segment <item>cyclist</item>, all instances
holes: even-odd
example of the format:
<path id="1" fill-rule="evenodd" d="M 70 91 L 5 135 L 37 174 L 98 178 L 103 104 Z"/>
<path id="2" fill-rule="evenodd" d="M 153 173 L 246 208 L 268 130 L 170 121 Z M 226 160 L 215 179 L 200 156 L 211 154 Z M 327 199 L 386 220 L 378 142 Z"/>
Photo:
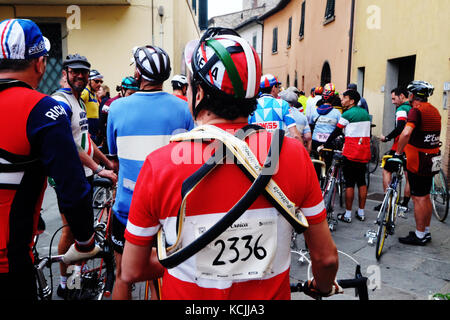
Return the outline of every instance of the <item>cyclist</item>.
<path id="1" fill-rule="evenodd" d="M 395 154 L 396 148 L 397 150 L 398 139 L 406 124 L 407 120 L 408 114 L 411 108 L 408 98 L 408 92 L 405 88 L 399 87 L 392 90 L 391 93 L 392 102 L 396 107 L 396 125 L 394 129 L 387 136 L 381 135 L 380 141 L 387 142 L 393 139 L 395 139 L 390 151 L 386 154 L 391 155 Z M 389 162 L 383 169 L 383 187 L 385 192 L 391 180 L 391 173 L 394 168 L 389 168 Z M 407 177 L 407 172 L 405 172 L 406 181 L 405 185 L 403 201 L 400 205 L 407 209 L 410 196 L 410 192 L 409 183 Z M 381 208 L 381 203 L 374 208 L 375 211 L 379 211 Z"/>
<path id="2" fill-rule="evenodd" d="M 409 112 L 406 125 L 399 138 L 397 148 L 394 157 L 401 157 L 404 151 L 408 160 L 406 164 L 410 186 L 410 190 L 414 206 L 414 210 L 416 225 L 416 230 L 409 232 L 408 236 L 399 238 L 399 241 L 404 244 L 417 245 L 422 246 L 431 241 L 430 223 L 432 214 L 432 206 L 430 197 L 433 175 L 440 170 L 440 143 L 441 117 L 439 111 L 432 105 L 428 102 L 428 98 L 433 94 L 434 88 L 430 83 L 419 80 L 414 80 L 406 87 L 409 93 L 408 97 L 412 108 Z"/>
<path id="3" fill-rule="evenodd" d="M 333 139 L 342 134 L 345 128 L 345 140 L 342 152 L 344 159 L 343 171 L 346 189 L 346 211 L 337 215 L 338 220 L 351 224 L 351 213 L 354 196 L 354 188 L 356 183 L 358 187 L 358 202 L 359 206 L 355 215 L 358 220 L 363 221 L 365 220 L 364 210 L 367 194 L 366 176 L 367 164 L 369 162 L 371 154 L 370 147 L 370 118 L 368 112 L 358 105 L 360 97 L 359 93 L 354 90 L 348 90 L 343 93 L 342 104 L 346 111 L 342 115 L 335 130 L 331 133 L 324 146 L 326 148 L 331 148 Z"/>
<path id="4" fill-rule="evenodd" d="M 63 62 L 62 76 L 65 80 L 64 87 L 55 92 L 52 96 L 64 109 L 69 119 L 72 132 L 73 138 L 78 149 L 80 159 L 84 167 L 85 174 L 88 181 L 91 186 L 90 191 L 90 196 L 92 196 L 92 185 L 94 174 L 111 179 L 115 183 L 117 180 L 117 175 L 111 170 L 107 170 L 98 162 L 101 162 L 111 169 L 114 169 L 114 165 L 98 148 L 89 136 L 88 129 L 88 121 L 86 117 L 86 110 L 83 102 L 80 96 L 87 83 L 90 68 L 90 64 L 86 58 L 77 54 L 69 54 Z M 70 228 L 63 228 L 59 242 L 58 249 L 59 254 L 66 252 L 74 240 Z M 64 263 L 60 263 L 60 284 L 57 289 L 57 295 L 64 299 L 67 297 L 68 290 L 66 286 L 67 280 L 67 267 Z M 66 214 L 60 204 L 59 208 L 63 225 L 67 224 Z"/>
<path id="5" fill-rule="evenodd" d="M 335 87 L 333 83 L 330 83 L 325 85 L 322 97 L 318 107 L 313 109 L 310 120 L 310 125 L 313 131 L 312 138 L 312 144 L 313 156 L 315 156 L 318 148 L 325 143 L 330 135 L 335 129 L 341 117 L 341 113 L 333 107 L 331 103 L 335 96 Z M 327 171 L 330 166 L 332 161 L 332 153 L 325 153 L 324 156 Z"/>
<path id="6" fill-rule="evenodd" d="M 89 80 L 87 85 L 84 89 L 81 95 L 81 98 L 85 104 L 87 117 L 89 126 L 89 132 L 93 141 L 98 145 L 100 143 L 97 139 L 98 132 L 99 128 L 99 102 L 97 98 L 97 92 L 100 88 L 103 82 L 103 76 L 96 69 L 91 69 L 89 75 Z"/>
<path id="7" fill-rule="evenodd" d="M 263 127 L 268 131 L 272 131 L 276 129 L 282 129 L 287 130 L 291 137 L 295 138 L 302 142 L 301 135 L 296 126 L 296 123 L 289 111 L 290 108 L 287 102 L 279 98 L 280 87 L 281 83 L 277 79 L 277 78 L 270 74 L 266 74 L 261 77 L 260 86 L 261 95 L 257 100 L 257 107 L 253 114 L 250 115 L 248 121 L 251 124 L 256 124 Z"/>
<path id="8" fill-rule="evenodd" d="M 221 261 L 211 268 L 209 264 L 218 252 L 211 253 L 206 247 L 204 254 L 199 254 L 175 267 L 165 270 L 150 261 L 152 242 L 159 228 L 163 228 L 170 243 L 175 240 L 175 223 L 181 202 L 180 194 L 183 181 L 197 170 L 203 163 L 192 163 L 195 153 L 179 165 L 172 154 L 181 148 L 187 152 L 194 152 L 198 146 L 201 152 L 209 150 L 208 154 L 212 154 L 211 145 L 207 142 L 182 141 L 175 142 L 155 151 L 147 157 L 137 182 L 126 232 L 126 240 L 123 261 L 123 276 L 129 283 L 152 277 L 163 270 L 162 299 L 290 299 L 289 275 L 291 226 L 281 217 L 277 218 L 277 212 L 263 196 L 259 196 L 256 201 L 242 217 L 243 224 L 236 224 L 236 236 L 252 240 L 251 236 L 262 232 L 269 243 L 276 243 L 276 248 L 269 245 L 255 249 L 264 257 L 273 257 L 270 275 L 252 277 L 247 275 L 253 268 L 264 269 L 270 263 L 257 261 L 252 248 L 252 256 L 243 261 L 237 259 L 234 263 Z M 261 66 L 257 52 L 231 29 L 209 28 L 200 41 L 191 41 L 185 50 L 188 69 L 188 93 L 189 107 L 196 121 L 213 130 L 222 130 L 233 133 L 247 125 L 247 118 L 255 110 Z M 325 294 L 337 292 L 333 283 L 337 268 L 337 251 L 325 221 L 326 215 L 320 190 L 312 164 L 306 151 L 295 139 L 286 138 L 281 151 L 279 167 L 274 179 L 287 194 L 304 212 L 310 224 L 304 235 L 311 254 L 315 281 L 307 283 Z M 249 180 L 236 165 L 227 163 L 219 166 L 190 193 L 188 204 L 189 209 L 185 221 L 184 243 L 194 240 L 194 229 L 213 224 L 241 198 L 251 184 Z M 258 143 L 248 143 L 253 152 L 259 151 L 260 161 L 265 159 L 271 134 L 264 129 L 246 138 Z M 225 270 L 228 279 L 212 278 L 196 272 L 206 267 L 214 275 Z M 242 246 L 231 251 L 243 258 L 248 254 L 250 246 L 248 242 L 246 248 Z M 255 225 L 253 218 L 262 214 L 267 222 Z M 231 77 L 226 70 L 237 71 Z M 217 82 L 211 77 L 217 70 Z M 212 44 L 219 52 L 210 49 Z M 217 61 L 213 65 L 207 61 Z M 246 223 L 250 227 L 244 231 Z"/>
<path id="9" fill-rule="evenodd" d="M 38 27 L 33 21 L 24 19 L 10 19 L 0 22 L 0 33 L 9 35 L 1 44 L 0 57 L 0 197 L 0 299 L 38 299 L 31 252 L 33 238 L 37 230 L 38 219 L 46 185 L 46 175 L 51 176 L 57 183 L 56 192 L 58 200 L 76 239 L 75 243 L 65 255 L 65 262 L 70 263 L 81 258 L 86 258 L 96 254 L 100 250 L 94 243 L 93 215 L 89 193 L 89 185 L 85 177 L 73 138 L 65 111 L 55 100 L 48 96 L 35 91 L 45 72 L 49 46 Z"/>
<path id="10" fill-rule="evenodd" d="M 121 298 L 130 298 L 131 292 L 127 284 L 121 280 L 121 270 L 120 262 L 125 240 L 124 233 L 133 192 L 138 175 L 146 156 L 154 150 L 167 144 L 171 135 L 178 130 L 189 130 L 193 128 L 193 121 L 185 102 L 171 94 L 162 91 L 163 83 L 169 78 L 171 70 L 169 55 L 159 47 L 147 45 L 133 49 L 133 57 L 135 64 L 135 72 L 134 77 L 139 84 L 139 91 L 129 96 L 114 101 L 110 106 L 107 127 L 107 135 L 110 154 L 117 155 L 119 163 L 119 175 L 117 192 L 113 209 L 112 236 L 117 264 L 116 281 L 113 292 L 114 299 Z"/>
<path id="11" fill-rule="evenodd" d="M 279 94 L 280 98 L 288 102 L 290 106 L 289 111 L 294 119 L 298 130 L 301 134 L 304 145 L 308 152 L 308 154 L 311 150 L 311 130 L 308 124 L 306 117 L 303 113 L 296 108 L 295 105 L 299 104 L 297 94 L 292 90 L 288 89 L 283 91 Z"/>
<path id="12" fill-rule="evenodd" d="M 317 104 L 322 98 L 323 91 L 323 87 L 319 86 L 314 88 L 314 95 L 310 96 L 307 101 L 306 107 L 305 114 L 309 122 L 311 122 L 310 121 L 312 114 L 312 113 L 317 106 Z"/>
<path id="13" fill-rule="evenodd" d="M 187 80 L 185 76 L 183 75 L 176 75 L 172 78 L 171 82 L 173 90 L 173 94 L 183 100 L 187 101 L 186 93 L 187 89 Z"/>

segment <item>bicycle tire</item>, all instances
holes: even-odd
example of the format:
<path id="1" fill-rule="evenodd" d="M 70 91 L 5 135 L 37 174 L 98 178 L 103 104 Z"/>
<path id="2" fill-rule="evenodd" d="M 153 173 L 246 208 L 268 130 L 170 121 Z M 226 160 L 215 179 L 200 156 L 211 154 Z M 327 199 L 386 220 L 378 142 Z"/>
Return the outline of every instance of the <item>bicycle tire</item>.
<path id="1" fill-rule="evenodd" d="M 432 185 L 432 189 L 430 194 L 432 205 L 432 209 L 434 214 L 439 221 L 444 222 L 448 215 L 449 209 L 449 194 L 447 180 L 444 173 L 441 168 L 438 174 L 434 174 Z"/>
<path id="2" fill-rule="evenodd" d="M 95 209 L 103 209 L 112 198 L 113 196 L 112 191 L 110 188 L 100 187 L 96 187 L 92 198 L 92 207 Z"/>
<path id="3" fill-rule="evenodd" d="M 392 191 L 388 190 L 384 200 L 383 201 L 380 211 L 379 219 L 376 221 L 379 226 L 377 232 L 377 240 L 375 250 L 375 255 L 377 260 L 379 260 L 382 254 L 382 251 L 388 234 L 387 231 L 387 224 L 389 219 L 392 202 Z"/>

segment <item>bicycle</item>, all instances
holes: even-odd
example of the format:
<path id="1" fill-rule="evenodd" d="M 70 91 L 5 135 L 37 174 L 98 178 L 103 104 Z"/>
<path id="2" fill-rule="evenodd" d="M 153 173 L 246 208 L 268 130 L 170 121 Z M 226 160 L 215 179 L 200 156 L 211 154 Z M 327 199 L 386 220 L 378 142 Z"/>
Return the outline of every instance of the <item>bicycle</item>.
<path id="1" fill-rule="evenodd" d="M 296 239 L 297 234 L 293 231 L 291 246 L 290 286 L 292 292 L 304 292 L 307 280 L 312 280 L 312 266 L 308 250 L 298 248 Z M 361 266 L 358 261 L 343 251 L 338 250 L 339 260 L 344 257 L 349 259 L 356 264 L 354 271 L 354 278 L 342 279 L 335 281 L 344 289 L 351 288 L 355 288 L 355 297 L 359 297 L 359 300 L 369 300 L 367 282 L 368 278 L 363 276 L 361 272 Z M 338 277 L 346 278 L 349 272 L 348 268 L 340 268 L 338 271 Z"/>
<path id="2" fill-rule="evenodd" d="M 98 193 L 94 192 L 93 205 L 95 216 L 94 222 L 95 240 L 98 245 L 102 248 L 102 252 L 93 257 L 82 262 L 80 266 L 79 271 L 75 269 L 73 274 L 69 278 L 75 282 L 68 284 L 69 288 L 68 293 L 67 300 L 101 300 L 105 297 L 110 297 L 115 279 L 115 262 L 110 237 L 110 226 L 111 210 L 114 198 L 105 195 L 113 194 L 113 188 L 112 183 L 109 179 L 96 176 L 93 182 L 93 187 Z M 41 258 L 37 249 L 38 236 L 35 237 L 33 249 L 34 261 L 39 299 L 44 300 L 51 300 L 53 289 L 53 275 L 52 264 L 62 261 L 62 255 L 52 256 L 51 250 L 54 238 L 59 231 L 68 226 L 66 224 L 55 231 L 50 241 L 48 256 Z M 45 268 L 49 269 L 50 286 L 47 281 L 44 272 Z M 95 213 L 95 209 L 101 210 Z"/>
<path id="3" fill-rule="evenodd" d="M 379 142 L 376 137 L 372 135 L 372 128 L 376 127 L 376 125 L 375 124 L 371 124 L 370 143 L 371 158 L 370 159 L 368 165 L 368 173 L 370 174 L 375 172 L 378 166 L 379 162 Z"/>
<path id="4" fill-rule="evenodd" d="M 103 249 L 100 253 L 93 257 L 86 260 L 81 264 L 79 272 L 75 272 L 69 279 L 74 280 L 74 283 L 68 283 L 69 289 L 74 289 L 69 291 L 68 300 L 100 300 L 111 293 L 114 282 L 114 257 L 111 249 L 105 239 L 101 228 L 95 229 L 95 237 L 96 243 Z M 54 232 L 50 242 L 48 256 L 40 257 L 37 246 L 39 236 L 35 236 L 33 250 L 35 274 L 36 278 L 38 299 L 43 300 L 52 300 L 53 288 L 53 275 L 52 264 L 63 261 L 63 255 L 52 256 L 51 250 L 53 241 L 56 235 L 65 225 Z M 47 267 L 49 270 L 49 275 L 50 283 L 48 283 L 44 271 Z"/>
<path id="5" fill-rule="evenodd" d="M 343 160 L 342 151 L 338 150 L 327 149 L 323 148 L 319 153 L 324 152 L 333 152 L 333 157 L 330 168 L 328 170 L 324 187 L 322 192 L 323 194 L 324 202 L 327 214 L 327 219 L 330 231 L 335 231 L 338 221 L 334 216 L 334 205 L 336 194 L 339 196 L 340 204 L 342 208 L 344 200 L 344 181 L 343 177 L 342 166 Z"/>
<path id="6" fill-rule="evenodd" d="M 382 168 L 388 163 L 392 164 L 397 168 L 392 173 L 390 184 L 386 190 L 383 201 L 375 222 L 378 226 L 377 231 L 371 230 L 367 231 L 366 236 L 368 239 L 368 244 L 372 246 L 376 238 L 376 249 L 375 251 L 376 259 L 379 260 L 381 256 L 385 241 L 388 235 L 393 235 L 395 231 L 395 225 L 397 217 L 399 211 L 402 211 L 401 217 L 404 217 L 404 213 L 406 208 L 402 207 L 398 204 L 400 197 L 403 174 L 403 161 L 397 158 L 393 158 L 392 155 L 385 155 L 382 160 Z"/>
<path id="7" fill-rule="evenodd" d="M 444 222 L 448 214 L 449 210 L 449 195 L 448 184 L 447 179 L 442 169 L 438 173 L 434 175 L 432 182 L 432 188 L 430 194 L 432 205 L 433 212 L 436 217 L 439 221 Z"/>

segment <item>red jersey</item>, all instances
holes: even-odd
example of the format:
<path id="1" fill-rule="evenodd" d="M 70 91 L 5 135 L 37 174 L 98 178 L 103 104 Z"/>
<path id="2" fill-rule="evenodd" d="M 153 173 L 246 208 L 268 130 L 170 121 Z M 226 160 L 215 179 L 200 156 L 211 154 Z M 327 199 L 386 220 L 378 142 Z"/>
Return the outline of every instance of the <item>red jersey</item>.
<path id="1" fill-rule="evenodd" d="M 290 263 L 290 247 L 292 228 L 264 196 L 260 195 L 247 211 L 213 243 L 207 246 L 194 256 L 177 266 L 166 270 L 163 277 L 162 299 L 290 299 L 289 273 Z M 215 144 L 185 141 L 172 143 L 155 151 L 148 156 L 141 170 L 135 187 L 125 234 L 126 240 L 136 245 L 149 246 L 160 228 L 164 229 L 168 245 L 175 244 L 177 215 L 181 204 L 181 189 L 183 181 L 195 172 L 213 154 Z M 240 199 L 251 186 L 251 182 L 239 168 L 230 161 L 225 161 L 204 178 L 188 196 L 186 207 L 186 217 L 181 238 L 183 246 L 191 242 L 225 215 Z M 307 152 L 300 142 L 291 138 L 285 138 L 279 161 L 279 167 L 273 179 L 293 203 L 301 209 L 311 225 L 325 221 L 326 213 L 321 192 L 314 169 Z M 246 141 L 261 164 L 265 161 L 270 146 L 271 134 L 265 131 L 251 135 Z M 233 133 L 247 124 L 217 124 L 220 128 Z M 264 268 L 264 277 L 252 278 L 247 271 L 252 268 Z"/>

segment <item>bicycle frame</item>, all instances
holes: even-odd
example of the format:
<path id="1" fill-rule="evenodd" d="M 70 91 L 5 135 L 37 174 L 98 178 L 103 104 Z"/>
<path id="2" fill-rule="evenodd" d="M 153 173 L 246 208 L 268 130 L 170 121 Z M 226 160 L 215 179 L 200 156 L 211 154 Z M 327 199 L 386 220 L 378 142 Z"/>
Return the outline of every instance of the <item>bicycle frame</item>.
<path id="1" fill-rule="evenodd" d="M 339 156 L 343 152 L 336 150 L 324 149 L 322 150 L 329 151 L 333 151 L 333 157 L 331 165 L 328 171 L 325 186 L 322 193 L 324 200 L 327 213 L 327 218 L 330 230 L 334 231 L 337 224 L 337 219 L 333 216 L 334 210 L 334 204 L 336 192 L 340 195 L 342 195 L 341 185 L 342 173 Z"/>

